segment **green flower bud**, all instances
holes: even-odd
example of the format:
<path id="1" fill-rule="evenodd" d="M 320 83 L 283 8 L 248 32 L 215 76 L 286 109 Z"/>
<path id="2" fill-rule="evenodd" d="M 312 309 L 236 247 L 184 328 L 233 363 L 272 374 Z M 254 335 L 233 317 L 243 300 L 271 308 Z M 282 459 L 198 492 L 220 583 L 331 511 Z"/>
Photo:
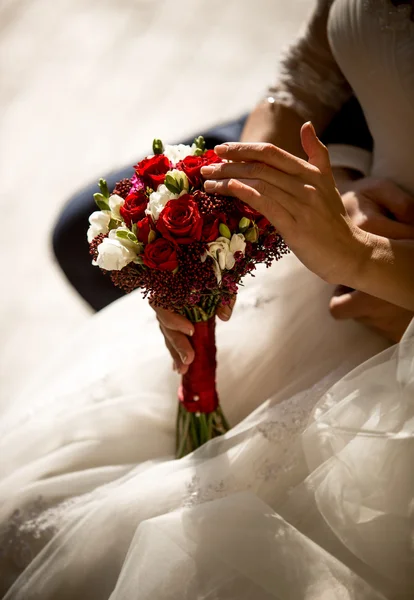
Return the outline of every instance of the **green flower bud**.
<path id="1" fill-rule="evenodd" d="M 241 217 L 243 218 L 239 221 L 239 225 L 238 226 L 240 231 L 243 233 L 249 228 L 250 224 L 250 219 L 249 219 L 245 217 Z"/>
<path id="2" fill-rule="evenodd" d="M 153 151 L 154 155 L 161 154 L 163 153 L 164 149 L 164 147 L 162 141 L 159 139 L 154 139 L 153 142 Z"/>
<path id="3" fill-rule="evenodd" d="M 109 206 L 107 202 L 107 198 L 102 194 L 100 193 L 96 193 L 93 195 L 95 202 L 100 210 L 109 210 Z"/>
<path id="4" fill-rule="evenodd" d="M 180 194 L 181 190 L 179 182 L 171 175 L 167 175 L 165 179 L 164 183 L 168 190 L 174 194 Z"/>
<path id="5" fill-rule="evenodd" d="M 194 139 L 194 142 L 197 148 L 197 149 L 201 150 L 201 153 L 204 153 L 206 149 L 206 144 L 203 136 L 198 136 L 198 137 Z"/>
<path id="6" fill-rule="evenodd" d="M 152 243 L 156 239 L 157 235 L 155 231 L 153 230 L 152 229 L 149 233 L 148 238 L 148 243 Z"/>
<path id="7" fill-rule="evenodd" d="M 249 242 L 256 243 L 259 237 L 259 231 L 257 226 L 253 224 L 253 227 L 249 228 L 244 235 L 245 235 L 245 240 Z"/>
<path id="8" fill-rule="evenodd" d="M 109 195 L 109 191 L 106 180 L 102 178 L 99 181 L 99 186 L 101 194 L 106 198 L 108 198 L 110 194 Z"/>
<path id="9" fill-rule="evenodd" d="M 135 234 L 131 232 L 127 232 L 127 239 L 128 239 L 133 242 L 136 243 L 138 242 L 138 240 Z"/>
<path id="10" fill-rule="evenodd" d="M 226 224 L 222 223 L 220 223 L 219 228 L 220 235 L 228 239 L 231 239 L 231 234 L 230 230 Z"/>

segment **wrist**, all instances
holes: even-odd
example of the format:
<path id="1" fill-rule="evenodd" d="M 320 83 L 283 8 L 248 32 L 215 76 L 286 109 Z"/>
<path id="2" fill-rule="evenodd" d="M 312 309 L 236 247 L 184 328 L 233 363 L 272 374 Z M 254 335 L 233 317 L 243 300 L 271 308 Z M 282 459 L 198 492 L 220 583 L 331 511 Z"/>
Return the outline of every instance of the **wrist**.
<path id="1" fill-rule="evenodd" d="M 380 251 L 381 239 L 380 237 L 365 231 L 356 226 L 351 223 L 352 233 L 353 238 L 352 251 L 353 258 L 352 263 L 352 267 L 348 273 L 348 280 L 345 284 L 355 289 L 364 290 L 366 282 L 369 277 L 370 269 L 372 265 L 373 256 Z"/>

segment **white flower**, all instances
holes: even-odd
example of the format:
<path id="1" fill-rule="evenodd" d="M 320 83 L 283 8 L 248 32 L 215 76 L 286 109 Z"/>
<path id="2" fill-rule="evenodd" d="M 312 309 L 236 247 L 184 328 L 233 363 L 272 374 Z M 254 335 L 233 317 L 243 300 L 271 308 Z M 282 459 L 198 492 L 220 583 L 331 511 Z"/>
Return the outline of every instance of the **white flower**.
<path id="1" fill-rule="evenodd" d="M 88 243 L 92 242 L 94 238 L 100 234 L 104 234 L 108 233 L 109 225 L 111 218 L 110 211 L 95 211 L 90 215 L 89 220 L 90 226 L 87 232 L 87 237 Z"/>
<path id="2" fill-rule="evenodd" d="M 231 270 L 235 265 L 234 253 L 240 252 L 244 253 L 246 245 L 243 234 L 233 234 L 231 240 L 224 237 L 220 237 L 215 241 L 208 244 L 208 248 L 202 258 L 203 263 L 209 255 L 213 260 L 213 267 L 218 283 L 221 283 L 222 277 L 222 272 L 225 270 Z"/>
<path id="3" fill-rule="evenodd" d="M 178 189 L 181 189 L 183 193 L 188 193 L 190 187 L 187 175 L 182 171 L 177 169 L 174 169 L 167 172 L 165 177 L 169 176 L 170 178 L 174 179 Z"/>
<path id="4" fill-rule="evenodd" d="M 121 228 L 110 230 L 108 238 L 104 239 L 97 249 L 98 253 L 97 260 L 93 263 L 101 268 L 109 271 L 114 270 L 120 270 L 130 263 L 136 260 L 137 254 L 138 244 L 127 239 L 122 238 L 122 239 L 117 236 L 117 231 L 124 231 L 129 232 L 130 230 L 125 227 L 119 227 Z"/>
<path id="5" fill-rule="evenodd" d="M 120 207 L 124 205 L 125 200 L 117 194 L 114 194 L 110 196 L 108 200 L 108 204 L 110 209 L 112 218 L 119 220 L 122 220 L 120 214 Z"/>
<path id="6" fill-rule="evenodd" d="M 166 145 L 163 153 L 170 161 L 174 166 L 180 161 L 189 155 L 193 155 L 197 148 L 195 144 L 193 144 L 190 146 L 182 144 L 176 145 Z"/>
<path id="7" fill-rule="evenodd" d="M 230 241 L 230 249 L 233 254 L 237 253 L 235 252 L 240 252 L 244 255 L 246 244 L 244 235 L 240 233 L 236 234 L 233 234 L 233 235 Z"/>
<path id="8" fill-rule="evenodd" d="M 96 262 L 93 263 L 101 268 L 109 271 L 114 270 L 120 270 L 135 260 L 137 255 L 134 251 L 123 244 L 123 240 L 115 239 L 105 238 L 98 247 L 98 254 Z"/>
<path id="9" fill-rule="evenodd" d="M 178 194 L 174 194 L 168 190 L 168 188 L 163 184 L 161 184 L 156 191 L 150 194 L 149 201 L 145 213 L 151 215 L 154 221 L 157 221 L 161 212 L 169 200 L 179 198 Z"/>

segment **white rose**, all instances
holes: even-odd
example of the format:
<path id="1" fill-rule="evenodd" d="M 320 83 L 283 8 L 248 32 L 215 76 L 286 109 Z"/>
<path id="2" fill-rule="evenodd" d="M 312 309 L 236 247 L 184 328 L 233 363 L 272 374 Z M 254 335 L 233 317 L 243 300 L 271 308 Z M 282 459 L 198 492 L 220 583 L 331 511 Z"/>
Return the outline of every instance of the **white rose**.
<path id="1" fill-rule="evenodd" d="M 178 194 L 175 194 L 169 191 L 167 187 L 163 184 L 161 184 L 156 191 L 150 194 L 149 201 L 145 213 L 151 215 L 154 221 L 157 221 L 161 212 L 169 200 L 179 198 Z"/>
<path id="2" fill-rule="evenodd" d="M 174 166 L 180 161 L 190 155 L 193 155 L 197 148 L 194 144 L 190 146 L 182 144 L 176 145 L 166 145 L 163 153 L 170 161 Z"/>
<path id="3" fill-rule="evenodd" d="M 87 232 L 87 237 L 88 243 L 92 242 L 94 238 L 100 234 L 107 234 L 109 227 L 109 223 L 111 219 L 110 211 L 95 211 L 90 215 L 89 220 L 90 226 Z"/>
<path id="4" fill-rule="evenodd" d="M 114 270 L 120 270 L 136 259 L 137 255 L 135 251 L 122 242 L 125 240 L 105 238 L 98 247 L 98 254 L 96 262 L 94 264 L 101 268 L 109 271 Z"/>
<path id="5" fill-rule="evenodd" d="M 109 197 L 108 204 L 111 212 L 111 216 L 115 219 L 121 220 L 120 211 L 120 207 L 124 205 L 125 200 L 117 194 L 114 194 Z"/>

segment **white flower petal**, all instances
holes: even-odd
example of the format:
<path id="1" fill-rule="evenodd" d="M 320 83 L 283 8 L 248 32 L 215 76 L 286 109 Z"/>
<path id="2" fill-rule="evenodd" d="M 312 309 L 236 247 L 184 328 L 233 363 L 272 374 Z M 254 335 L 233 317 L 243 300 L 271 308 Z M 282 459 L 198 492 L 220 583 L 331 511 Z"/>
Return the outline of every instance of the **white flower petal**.
<path id="1" fill-rule="evenodd" d="M 179 195 L 171 193 L 168 189 L 164 184 L 161 184 L 156 191 L 150 194 L 149 201 L 145 213 L 151 215 L 154 221 L 158 220 L 160 214 L 168 201 L 172 199 L 177 199 Z"/>
<path id="2" fill-rule="evenodd" d="M 111 214 L 115 219 L 121 219 L 120 212 L 120 207 L 124 205 L 125 200 L 117 194 L 114 194 L 109 197 L 108 203 L 110 208 Z"/>
<path id="3" fill-rule="evenodd" d="M 233 234 L 233 235 L 230 242 L 230 249 L 233 254 L 237 252 L 242 252 L 244 255 L 246 244 L 245 239 L 243 234 L 239 233 L 237 234 Z"/>
<path id="4" fill-rule="evenodd" d="M 90 215 L 89 220 L 90 226 L 87 232 L 87 237 L 88 243 L 91 243 L 95 237 L 96 237 L 100 234 L 104 234 L 108 233 L 109 224 L 111 217 L 109 211 L 95 211 Z"/>
<path id="5" fill-rule="evenodd" d="M 174 167 L 178 162 L 182 160 L 186 157 L 194 154 L 195 149 L 193 149 L 194 144 L 191 146 L 180 144 L 176 145 L 166 145 L 163 152 L 165 156 L 169 159 Z"/>
<path id="6" fill-rule="evenodd" d="M 95 264 L 101 268 L 107 270 L 120 270 L 128 264 L 136 259 L 137 254 L 133 250 L 122 243 L 123 240 L 109 238 L 105 238 L 98 247 L 98 255 Z"/>

